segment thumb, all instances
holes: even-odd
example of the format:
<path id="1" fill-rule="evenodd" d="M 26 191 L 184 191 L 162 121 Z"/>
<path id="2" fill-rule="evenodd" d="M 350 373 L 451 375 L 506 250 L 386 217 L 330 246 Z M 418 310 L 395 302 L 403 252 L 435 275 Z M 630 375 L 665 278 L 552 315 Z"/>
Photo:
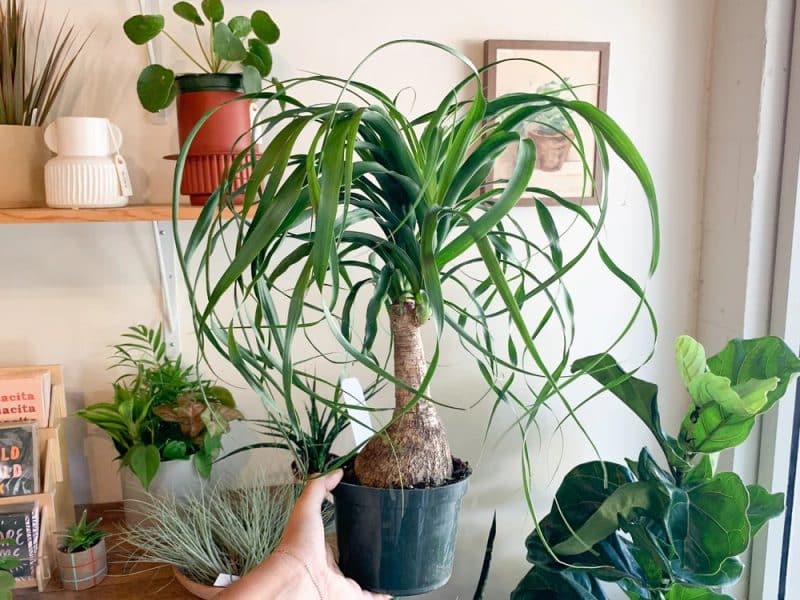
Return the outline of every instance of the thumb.
<path id="1" fill-rule="evenodd" d="M 310 507 L 317 509 L 321 506 L 326 494 L 335 488 L 341 480 L 343 476 L 343 471 L 339 469 L 322 476 L 313 476 L 307 483 L 298 501 L 303 508 Z"/>

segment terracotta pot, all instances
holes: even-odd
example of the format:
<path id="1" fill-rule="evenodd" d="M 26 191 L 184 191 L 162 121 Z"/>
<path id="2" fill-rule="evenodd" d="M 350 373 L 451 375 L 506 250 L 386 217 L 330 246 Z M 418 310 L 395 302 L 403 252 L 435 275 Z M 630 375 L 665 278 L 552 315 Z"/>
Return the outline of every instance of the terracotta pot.
<path id="1" fill-rule="evenodd" d="M 195 596 L 202 599 L 207 600 L 213 599 L 226 588 L 223 588 L 205 585 L 194 582 L 188 578 L 177 568 L 174 565 L 172 568 L 174 576 L 181 586 Z"/>
<path id="2" fill-rule="evenodd" d="M 201 74 L 179 76 L 176 80 L 178 88 L 177 106 L 179 138 L 182 147 L 198 121 L 209 111 L 220 106 L 200 128 L 190 146 L 181 184 L 181 193 L 190 196 L 192 205 L 202 205 L 219 185 L 237 154 L 249 147 L 252 141 L 250 107 L 250 100 L 232 101 L 243 95 L 241 74 Z M 237 187 L 245 182 L 251 172 L 248 168 L 237 175 Z"/>
<path id="3" fill-rule="evenodd" d="M 0 125 L 0 182 L 0 208 L 16 208 L 44 206 L 45 197 L 44 182 L 44 166 L 50 155 L 44 142 L 43 128 L 13 125 Z"/>
<path id="4" fill-rule="evenodd" d="M 545 171 L 551 172 L 560 170 L 567 159 L 572 146 L 570 133 L 566 135 L 559 133 L 538 131 L 534 129 L 528 133 L 529 137 L 533 140 L 536 146 L 536 168 Z"/>
<path id="5" fill-rule="evenodd" d="M 107 558 L 105 540 L 101 540 L 93 547 L 81 552 L 68 553 L 58 550 L 57 555 L 57 562 L 63 587 L 68 590 L 80 591 L 93 587 L 101 582 L 107 574 Z"/>

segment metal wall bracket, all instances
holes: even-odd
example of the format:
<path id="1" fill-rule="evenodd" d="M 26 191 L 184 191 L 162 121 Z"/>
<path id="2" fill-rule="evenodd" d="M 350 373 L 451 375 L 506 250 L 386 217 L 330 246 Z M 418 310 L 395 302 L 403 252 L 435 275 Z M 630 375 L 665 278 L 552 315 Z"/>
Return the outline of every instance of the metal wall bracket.
<path id="1" fill-rule="evenodd" d="M 162 293 L 163 334 L 168 356 L 174 359 L 180 352 L 180 320 L 177 303 L 177 289 L 176 248 L 173 229 L 171 221 L 153 221 L 153 227 Z"/>

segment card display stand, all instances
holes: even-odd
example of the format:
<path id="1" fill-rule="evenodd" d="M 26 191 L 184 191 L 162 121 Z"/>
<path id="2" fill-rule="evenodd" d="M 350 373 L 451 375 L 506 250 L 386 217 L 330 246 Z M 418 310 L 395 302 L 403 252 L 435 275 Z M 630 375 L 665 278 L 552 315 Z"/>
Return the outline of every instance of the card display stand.
<path id="1" fill-rule="evenodd" d="M 14 369 L 15 372 L 27 370 L 40 371 L 45 368 L 51 372 L 51 401 L 48 427 L 38 429 L 41 488 L 41 493 L 28 495 L 0 497 L 0 507 L 23 503 L 38 502 L 40 510 L 38 551 L 34 579 L 18 581 L 14 589 L 38 587 L 43 592 L 56 567 L 56 533 L 63 530 L 76 519 L 70 480 L 64 422 L 67 412 L 62 369 L 60 365 L 34 366 Z"/>

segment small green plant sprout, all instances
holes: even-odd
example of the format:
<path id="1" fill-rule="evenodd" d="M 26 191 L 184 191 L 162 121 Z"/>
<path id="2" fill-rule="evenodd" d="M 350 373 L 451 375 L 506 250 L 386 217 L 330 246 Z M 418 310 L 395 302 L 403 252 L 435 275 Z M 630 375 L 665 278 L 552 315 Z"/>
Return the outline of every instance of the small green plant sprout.
<path id="1" fill-rule="evenodd" d="M 99 518 L 87 523 L 87 511 L 84 510 L 79 521 L 69 527 L 61 534 L 62 542 L 59 548 L 64 552 L 73 553 L 85 551 L 93 547 L 108 534 L 99 528 L 103 518 Z"/>
<path id="2" fill-rule="evenodd" d="M 21 561 L 18 557 L 4 554 L 3 546 L 9 546 L 15 544 L 12 539 L 0 536 L 0 600 L 12 600 L 12 591 L 15 585 L 15 578 L 12 571 L 21 565 Z"/>
<path id="3" fill-rule="evenodd" d="M 244 90 L 248 93 L 260 92 L 263 79 L 271 73 L 273 60 L 269 46 L 277 42 L 280 36 L 279 28 L 266 11 L 256 10 L 249 16 L 233 16 L 226 23 L 224 6 L 222 0 L 202 0 L 201 5 L 202 16 L 192 3 L 184 1 L 173 4 L 173 12 L 179 17 L 192 25 L 200 53 L 192 54 L 177 41 L 166 29 L 164 16 L 160 14 L 136 15 L 128 19 L 123 26 L 125 34 L 134 44 L 142 45 L 162 34 L 169 40 L 203 73 L 224 73 L 238 65 L 243 77 Z M 142 107 L 151 112 L 156 112 L 170 105 L 177 94 L 174 71 L 159 64 L 151 64 L 143 69 L 137 81 L 137 91 Z M 200 30 L 208 26 L 208 31 Z"/>

